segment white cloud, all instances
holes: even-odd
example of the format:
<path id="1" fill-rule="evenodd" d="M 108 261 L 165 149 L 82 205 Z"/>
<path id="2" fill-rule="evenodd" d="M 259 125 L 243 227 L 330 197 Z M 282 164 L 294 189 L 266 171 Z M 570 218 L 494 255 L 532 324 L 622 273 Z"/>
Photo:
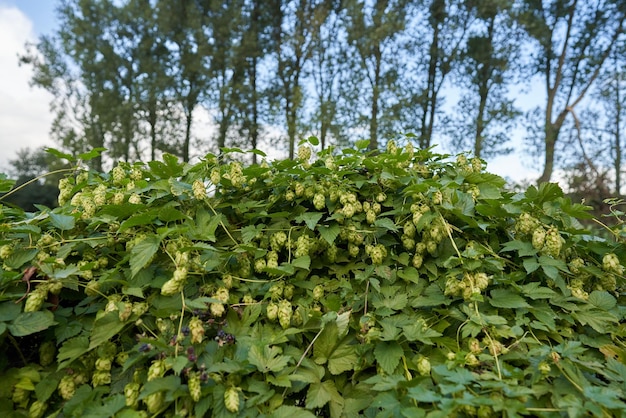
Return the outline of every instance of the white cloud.
<path id="1" fill-rule="evenodd" d="M 6 172 L 9 167 L 8 161 L 15 158 L 16 152 L 24 147 L 36 148 L 44 145 L 49 146 L 55 146 L 49 138 L 49 130 L 52 119 L 49 109 L 50 94 L 40 89 L 28 85 L 33 70 L 27 66 L 18 66 L 18 54 L 23 53 L 26 42 L 35 42 L 36 38 L 31 20 L 17 8 L 0 5 L 0 67 L 0 172 Z"/>

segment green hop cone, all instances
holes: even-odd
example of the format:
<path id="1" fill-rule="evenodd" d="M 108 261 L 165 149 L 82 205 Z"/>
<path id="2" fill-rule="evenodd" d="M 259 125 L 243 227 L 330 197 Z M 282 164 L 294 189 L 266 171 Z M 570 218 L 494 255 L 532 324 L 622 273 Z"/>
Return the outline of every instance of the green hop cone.
<path id="1" fill-rule="evenodd" d="M 319 285 L 315 286 L 312 293 L 313 293 L 313 299 L 317 301 L 319 301 L 324 295 L 324 288 L 322 285 Z"/>
<path id="2" fill-rule="evenodd" d="M 47 404 L 44 402 L 37 400 L 30 405 L 28 416 L 30 418 L 42 418 L 47 408 Z"/>
<path id="3" fill-rule="evenodd" d="M 189 323 L 189 327 L 191 336 L 191 344 L 197 344 L 202 342 L 204 337 L 205 331 L 203 321 L 199 318 L 195 316 L 190 319 Z"/>
<path id="4" fill-rule="evenodd" d="M 316 210 L 320 210 L 324 209 L 326 203 L 325 202 L 325 197 L 322 193 L 318 193 L 314 195 L 313 200 L 313 204 L 316 209 Z"/>
<path id="5" fill-rule="evenodd" d="M 287 300 L 281 300 L 278 305 L 278 312 L 277 314 L 279 322 L 282 328 L 285 329 L 289 328 L 291 323 L 292 311 L 292 307 L 291 303 Z"/>
<path id="6" fill-rule="evenodd" d="M 278 315 L 278 306 L 275 302 L 270 302 L 267 307 L 266 314 L 267 318 L 271 321 L 275 321 L 277 319 Z"/>
<path id="7" fill-rule="evenodd" d="M 426 357 L 422 357 L 418 360 L 417 364 L 417 368 L 418 372 L 421 376 L 425 376 L 430 375 L 431 369 L 431 364 L 428 358 Z"/>
<path id="8" fill-rule="evenodd" d="M 543 247 L 545 243 L 546 237 L 546 232 L 544 228 L 540 226 L 539 226 L 533 231 L 532 236 L 532 246 L 537 250 L 541 250 Z"/>
<path id="9" fill-rule="evenodd" d="M 24 312 L 34 312 L 39 311 L 42 307 L 47 297 L 47 287 L 40 285 L 33 291 L 29 293 L 25 303 Z"/>
<path id="10" fill-rule="evenodd" d="M 75 383 L 73 377 L 69 375 L 65 375 L 60 381 L 57 388 L 59 393 L 64 400 L 70 400 L 74 396 L 75 390 Z"/>
<path id="11" fill-rule="evenodd" d="M 202 200 L 206 198 L 207 196 L 206 188 L 204 184 L 201 180 L 198 179 L 193 182 L 192 187 L 192 191 L 195 199 L 198 200 Z"/>
<path id="12" fill-rule="evenodd" d="M 111 383 L 111 373 L 107 371 L 98 371 L 100 370 L 93 372 L 92 379 L 92 386 L 95 387 L 100 386 L 107 385 Z"/>
<path id="13" fill-rule="evenodd" d="M 546 233 L 545 239 L 544 250 L 547 254 L 553 257 L 557 257 L 561 251 L 562 243 L 561 237 L 558 230 L 555 226 L 551 226 Z M 534 233 L 533 236 L 534 239 Z"/>
<path id="14" fill-rule="evenodd" d="M 233 387 L 228 387 L 224 393 L 224 404 L 227 410 L 232 413 L 235 413 L 239 411 L 239 388 Z"/>
<path id="15" fill-rule="evenodd" d="M 155 414 L 160 411 L 164 404 L 165 396 L 164 392 L 160 391 L 160 392 L 153 393 L 147 396 L 144 401 L 150 414 Z"/>
<path id="16" fill-rule="evenodd" d="M 135 408 L 137 407 L 140 388 L 140 384 L 136 382 L 131 382 L 126 384 L 124 388 L 125 403 L 127 407 Z"/>
<path id="17" fill-rule="evenodd" d="M 39 351 L 39 355 L 40 365 L 44 367 L 52 364 L 55 360 L 56 351 L 56 347 L 54 341 L 49 340 L 41 344 Z"/>
<path id="18" fill-rule="evenodd" d="M 200 372 L 190 372 L 188 376 L 188 388 L 191 398 L 196 402 L 200 401 L 201 395 L 201 387 Z"/>

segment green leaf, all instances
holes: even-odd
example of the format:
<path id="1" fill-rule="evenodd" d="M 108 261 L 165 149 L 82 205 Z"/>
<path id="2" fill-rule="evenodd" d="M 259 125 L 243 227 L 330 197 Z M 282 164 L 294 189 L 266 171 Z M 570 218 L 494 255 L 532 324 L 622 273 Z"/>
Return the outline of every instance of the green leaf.
<path id="1" fill-rule="evenodd" d="M 377 227 L 385 229 L 389 231 L 396 232 L 398 231 L 398 227 L 392 219 L 384 217 L 380 217 L 375 220 L 374 225 Z"/>
<path id="2" fill-rule="evenodd" d="M 4 264 L 9 267 L 13 269 L 20 269 L 22 266 L 30 261 L 38 254 L 39 250 L 35 249 L 16 249 L 8 258 L 4 260 Z"/>
<path id="3" fill-rule="evenodd" d="M 591 326 L 595 330 L 600 333 L 606 333 L 609 326 L 613 323 L 617 323 L 619 321 L 614 316 L 605 311 L 594 309 L 579 311 L 571 313 L 572 317 L 582 324 Z"/>
<path id="4" fill-rule="evenodd" d="M 532 243 L 518 240 L 514 240 L 504 243 L 500 252 L 514 251 L 518 251 L 518 254 L 520 257 L 533 256 L 539 252 L 532 246 Z"/>
<path id="5" fill-rule="evenodd" d="M 296 222 L 304 222 L 310 230 L 314 230 L 316 226 L 323 216 L 323 213 L 317 212 L 306 212 L 294 218 Z"/>
<path id="6" fill-rule="evenodd" d="M 75 226 L 75 219 L 73 216 L 60 214 L 52 212 L 50 215 L 50 219 L 53 226 L 61 230 L 72 230 Z"/>
<path id="7" fill-rule="evenodd" d="M 20 313 L 22 308 L 20 304 L 17 304 L 13 301 L 8 301 L 0 303 L 0 321 L 6 321 L 6 322 L 14 320 Z"/>
<path id="8" fill-rule="evenodd" d="M 402 347 L 395 341 L 388 342 L 378 342 L 374 350 L 374 356 L 384 372 L 388 374 L 393 374 L 400 361 L 400 360 L 404 353 Z"/>
<path id="9" fill-rule="evenodd" d="M 425 325 L 425 323 L 418 321 L 402 327 L 403 334 L 408 341 L 418 341 L 424 344 L 433 345 L 434 343 L 432 340 L 432 338 L 442 337 L 442 334 L 431 328 Z"/>
<path id="10" fill-rule="evenodd" d="M 256 366 L 258 370 L 264 373 L 271 372 L 278 372 L 283 370 L 288 364 L 292 357 L 288 356 L 282 355 L 282 349 L 276 346 L 270 347 L 266 345 L 261 346 L 257 345 L 253 345 L 248 352 L 248 360 L 252 365 Z"/>
<path id="11" fill-rule="evenodd" d="M 604 310 L 608 310 L 612 309 L 616 306 L 617 302 L 614 296 L 609 293 L 605 291 L 601 291 L 595 290 L 589 294 L 588 302 L 598 308 Z"/>
<path id="12" fill-rule="evenodd" d="M 158 392 L 164 391 L 173 392 L 181 386 L 180 377 L 178 376 L 170 375 L 168 376 L 154 379 L 146 382 L 143 387 L 141 391 L 138 399 L 145 399 L 149 395 Z"/>
<path id="13" fill-rule="evenodd" d="M 153 223 L 154 219 L 156 219 L 157 215 L 156 211 L 147 211 L 149 212 L 140 213 L 132 216 L 120 224 L 119 232 L 123 232 L 133 227 L 138 226 L 149 225 Z"/>
<path id="14" fill-rule="evenodd" d="M 317 228 L 321 236 L 327 243 L 332 245 L 335 240 L 340 233 L 341 229 L 338 224 L 333 224 L 329 226 L 325 225 L 318 225 Z"/>
<path id="15" fill-rule="evenodd" d="M 77 156 L 78 159 L 83 161 L 87 161 L 97 157 L 101 155 L 103 152 L 107 151 L 107 149 L 103 147 L 97 147 L 85 153 L 82 153 Z"/>
<path id="16" fill-rule="evenodd" d="M 524 295 L 534 300 L 541 299 L 549 299 L 557 295 L 553 290 L 547 287 L 541 285 L 537 282 L 532 282 L 522 286 L 520 289 Z"/>
<path id="17" fill-rule="evenodd" d="M 334 375 L 338 375 L 346 371 L 353 370 L 358 361 L 358 357 L 356 351 L 356 345 L 341 344 L 333 350 L 332 353 L 328 359 L 328 370 Z"/>
<path id="18" fill-rule="evenodd" d="M 305 270 L 309 270 L 311 262 L 311 260 L 310 256 L 306 255 L 294 259 L 291 263 L 292 267 L 300 268 Z"/>
<path id="19" fill-rule="evenodd" d="M 368 148 L 370 141 L 371 140 L 357 140 L 355 143 L 355 147 L 359 150 L 364 150 Z"/>
<path id="20" fill-rule="evenodd" d="M 59 350 L 57 357 L 59 364 L 57 369 L 60 370 L 69 364 L 88 351 L 89 351 L 89 339 L 84 336 L 79 336 L 66 341 Z"/>
<path id="21" fill-rule="evenodd" d="M 294 406 L 284 405 L 273 411 L 270 418 L 314 418 L 317 416 L 305 409 Z"/>
<path id="22" fill-rule="evenodd" d="M 116 311 L 112 311 L 99 318 L 95 323 L 91 335 L 89 348 L 90 350 L 99 346 L 104 342 L 108 341 L 122 330 L 126 323 L 119 320 L 119 313 Z"/>
<path id="23" fill-rule="evenodd" d="M 306 407 L 309 409 L 321 408 L 329 402 L 343 403 L 343 399 L 337 390 L 334 381 L 330 380 L 325 382 L 311 384 L 307 392 L 306 401 Z"/>
<path id="24" fill-rule="evenodd" d="M 132 277 L 136 276 L 138 272 L 148 264 L 159 248 L 161 240 L 157 235 L 149 235 L 139 242 L 140 243 L 135 244 L 131 250 L 130 259 L 129 263 L 130 263 Z"/>
<path id="25" fill-rule="evenodd" d="M 320 364 L 324 364 L 328 361 L 335 346 L 338 342 L 338 338 L 339 332 L 338 327 L 335 321 L 331 321 L 326 324 L 314 344 L 314 348 L 313 355 L 315 363 Z"/>
<path id="26" fill-rule="evenodd" d="M 490 304 L 495 307 L 500 308 L 516 309 L 521 308 L 529 308 L 530 306 L 523 297 L 509 289 L 495 289 L 490 292 L 491 297 L 490 300 Z"/>
<path id="27" fill-rule="evenodd" d="M 167 363 L 171 368 L 174 372 L 175 374 L 179 375 L 180 373 L 185 367 L 188 363 L 189 362 L 187 357 L 183 355 L 174 358 L 168 357 L 167 359 Z"/>
<path id="28" fill-rule="evenodd" d="M 54 148 L 45 148 L 45 152 L 46 152 L 55 156 L 55 157 L 68 160 L 69 162 L 73 162 L 77 160 L 76 159 L 73 155 L 66 153 L 64 153 Z"/>
<path id="29" fill-rule="evenodd" d="M 21 312 L 8 326 L 8 330 L 13 336 L 18 337 L 29 335 L 46 329 L 55 324 L 56 324 L 53 313 L 47 310 L 42 311 L 32 312 Z"/>

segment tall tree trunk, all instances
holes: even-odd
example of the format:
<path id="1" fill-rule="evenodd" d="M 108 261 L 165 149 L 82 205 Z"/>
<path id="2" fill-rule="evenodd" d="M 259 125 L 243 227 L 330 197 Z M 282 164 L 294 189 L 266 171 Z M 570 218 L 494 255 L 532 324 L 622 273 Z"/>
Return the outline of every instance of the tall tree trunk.
<path id="1" fill-rule="evenodd" d="M 379 107 L 380 93 L 382 56 L 379 45 L 376 45 L 374 54 L 375 60 L 374 84 L 372 90 L 372 101 L 370 127 L 370 137 L 369 150 L 376 150 L 379 148 L 378 137 L 378 119 Z"/>

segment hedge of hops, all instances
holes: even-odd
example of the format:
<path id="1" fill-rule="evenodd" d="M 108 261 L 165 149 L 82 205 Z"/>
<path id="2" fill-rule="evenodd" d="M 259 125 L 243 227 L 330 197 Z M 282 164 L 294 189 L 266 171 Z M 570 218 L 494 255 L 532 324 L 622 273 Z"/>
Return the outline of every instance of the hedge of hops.
<path id="1" fill-rule="evenodd" d="M 616 416 L 626 409 L 626 362 L 623 289 L 626 254 L 619 230 L 610 239 L 585 228 L 579 220 L 588 219 L 588 208 L 567 199 L 556 184 L 545 184 L 520 194 L 507 191 L 501 178 L 485 171 L 484 161 L 465 155 L 450 157 L 412 148 L 410 137 L 388 142 L 386 150 L 367 154 L 364 141 L 351 150 L 311 152 L 314 141 L 301 143 L 295 160 L 244 164 L 246 154 L 234 149 L 189 165 L 170 155 L 147 164 L 119 163 L 107 173 L 78 169 L 60 182 L 59 207 L 31 213 L 0 205 L 0 368 L 5 384 L 0 387 L 0 410 L 11 416 L 182 416 L 250 417 L 525 416 Z"/>

